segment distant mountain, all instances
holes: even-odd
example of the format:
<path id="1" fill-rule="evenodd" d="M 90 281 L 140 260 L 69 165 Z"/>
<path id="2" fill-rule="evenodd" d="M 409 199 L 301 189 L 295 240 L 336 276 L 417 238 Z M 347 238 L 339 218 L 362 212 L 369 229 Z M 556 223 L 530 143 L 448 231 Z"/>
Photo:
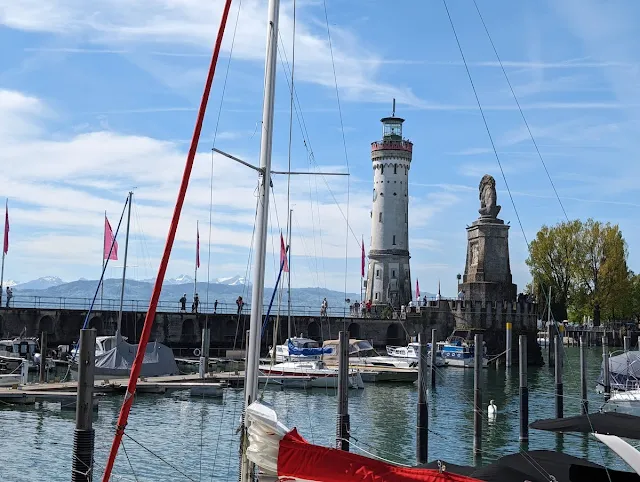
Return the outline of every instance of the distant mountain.
<path id="1" fill-rule="evenodd" d="M 64 281 L 57 277 L 53 276 L 45 276 L 47 277 L 42 277 L 35 280 L 28 281 L 28 282 L 14 285 L 16 290 L 43 290 L 52 287 L 61 285 L 65 283 Z"/>
<path id="2" fill-rule="evenodd" d="M 3 288 L 9 287 L 13 287 L 17 285 L 18 284 L 16 281 L 10 280 L 3 280 L 2 285 Z"/>
<path id="3" fill-rule="evenodd" d="M 66 306 L 87 307 L 95 295 L 98 284 L 98 280 L 79 280 L 67 283 L 56 284 L 43 289 L 35 288 L 21 288 L 25 286 L 40 286 L 35 281 L 14 286 L 15 306 L 28 305 L 33 301 L 29 297 L 38 297 L 40 306 L 47 307 L 47 299 L 51 300 L 51 307 L 59 306 L 61 298 L 67 298 Z M 197 289 L 201 302 L 205 304 L 207 297 L 207 287 L 209 303 L 213 304 L 216 299 L 219 303 L 219 309 L 223 310 L 226 303 L 226 311 L 235 310 L 235 301 L 239 295 L 249 304 L 251 300 L 251 291 L 249 285 L 244 286 L 244 278 L 237 276 L 227 278 L 222 278 L 213 283 L 198 282 Z M 319 309 L 322 299 L 326 297 L 330 308 L 342 308 L 346 306 L 344 293 L 320 288 L 292 288 L 291 293 L 291 302 L 293 310 L 297 312 L 304 307 L 306 312 L 312 313 Z M 186 293 L 190 306 L 194 288 L 192 278 L 185 275 L 169 281 L 163 285 L 160 300 L 160 310 L 171 310 L 175 309 L 181 296 Z M 146 307 L 153 288 L 153 282 L 146 281 L 127 280 L 125 286 L 125 306 L 132 306 L 134 300 L 141 311 Z M 121 286 L 121 279 L 106 279 L 103 285 L 103 300 L 109 300 L 107 306 L 116 308 L 120 296 Z M 265 288 L 264 295 L 265 303 L 269 303 L 274 288 Z M 353 301 L 359 298 L 359 294 L 348 293 L 346 297 Z M 287 307 L 286 289 L 283 293 L 282 306 Z M 178 278 L 186 281 L 181 284 L 177 283 Z M 100 291 L 96 297 L 100 300 Z"/>
<path id="4" fill-rule="evenodd" d="M 245 283 L 245 278 L 237 275 L 232 277 L 220 278 L 216 278 L 211 281 L 212 284 L 221 284 L 233 286 L 243 286 Z M 189 275 L 183 274 L 175 278 L 165 279 L 163 285 L 174 285 L 193 284 L 194 278 Z M 155 283 L 155 278 L 142 280 L 144 281 L 142 282 Z"/>

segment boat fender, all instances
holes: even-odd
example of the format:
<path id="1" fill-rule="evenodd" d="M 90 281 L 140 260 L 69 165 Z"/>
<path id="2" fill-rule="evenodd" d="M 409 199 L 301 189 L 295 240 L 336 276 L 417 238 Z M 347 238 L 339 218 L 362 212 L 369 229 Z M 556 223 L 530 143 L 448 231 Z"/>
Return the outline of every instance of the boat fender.
<path id="1" fill-rule="evenodd" d="M 194 356 L 199 357 L 201 353 L 200 349 L 196 348 L 193 352 Z"/>

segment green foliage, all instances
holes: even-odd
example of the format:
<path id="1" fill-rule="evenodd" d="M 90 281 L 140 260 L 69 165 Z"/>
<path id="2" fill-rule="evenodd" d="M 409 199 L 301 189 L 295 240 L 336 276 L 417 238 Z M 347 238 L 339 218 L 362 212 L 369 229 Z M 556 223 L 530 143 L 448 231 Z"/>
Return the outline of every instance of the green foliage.
<path id="1" fill-rule="evenodd" d="M 527 262 L 533 278 L 532 287 L 540 300 L 547 300 L 545 295 L 551 287 L 551 301 L 554 318 L 581 322 L 584 316 L 592 316 L 595 306 L 599 304 L 602 320 L 628 318 L 640 316 L 640 280 L 627 267 L 627 245 L 618 226 L 589 219 L 585 222 L 578 220 L 560 223 L 552 227 L 543 226 L 531 243 Z"/>

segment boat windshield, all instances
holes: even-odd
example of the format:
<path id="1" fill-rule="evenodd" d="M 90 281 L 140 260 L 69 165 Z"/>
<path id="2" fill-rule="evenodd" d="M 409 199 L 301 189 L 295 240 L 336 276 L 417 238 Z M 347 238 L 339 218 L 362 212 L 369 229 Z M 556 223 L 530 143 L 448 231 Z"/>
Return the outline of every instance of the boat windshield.
<path id="1" fill-rule="evenodd" d="M 291 343 L 297 348 L 303 349 L 304 348 L 320 348 L 320 344 L 316 341 L 308 339 L 290 339 Z"/>
<path id="2" fill-rule="evenodd" d="M 372 346 L 367 340 L 361 340 L 354 343 L 350 344 L 349 351 L 349 356 L 376 356 L 377 354 Z"/>

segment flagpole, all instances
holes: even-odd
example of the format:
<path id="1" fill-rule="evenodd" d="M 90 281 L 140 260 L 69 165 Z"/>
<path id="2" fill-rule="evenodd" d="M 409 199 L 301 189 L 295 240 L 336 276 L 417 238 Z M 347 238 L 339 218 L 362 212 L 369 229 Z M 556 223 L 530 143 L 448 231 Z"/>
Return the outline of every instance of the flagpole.
<path id="1" fill-rule="evenodd" d="M 5 248 L 7 248 L 4 244 L 4 240 L 6 236 L 7 225 L 8 201 L 8 197 L 6 201 L 5 212 L 5 220 L 3 233 L 5 233 L 3 236 L 3 244 L 2 259 L 0 273 L 0 308 L 2 304 L 3 283 L 4 275 L 4 270 L 6 250 Z"/>
<path id="2" fill-rule="evenodd" d="M 126 230 L 125 241 L 124 264 L 123 269 L 120 300 L 119 311 L 117 323 L 117 327 L 116 336 L 119 337 L 121 336 L 121 327 L 123 307 L 123 303 L 125 288 L 126 273 L 127 261 L 128 247 L 130 226 L 131 206 L 132 202 L 132 197 L 133 193 L 131 190 L 129 193 L 128 206 L 128 210 Z"/>
<path id="3" fill-rule="evenodd" d="M 103 226 L 103 233 L 102 258 L 102 268 L 101 273 L 105 274 L 104 273 L 105 266 L 104 251 L 104 247 L 106 243 L 106 226 L 107 214 L 105 209 L 104 215 Z M 103 305 L 103 297 L 104 285 L 104 281 L 102 278 L 100 281 L 101 290 L 100 295 L 100 308 L 102 311 Z"/>
<path id="4" fill-rule="evenodd" d="M 194 273 L 194 301 L 195 299 L 195 295 L 197 292 L 197 271 L 198 267 L 199 249 L 199 222 L 197 219 L 197 238 L 196 255 Z"/>

